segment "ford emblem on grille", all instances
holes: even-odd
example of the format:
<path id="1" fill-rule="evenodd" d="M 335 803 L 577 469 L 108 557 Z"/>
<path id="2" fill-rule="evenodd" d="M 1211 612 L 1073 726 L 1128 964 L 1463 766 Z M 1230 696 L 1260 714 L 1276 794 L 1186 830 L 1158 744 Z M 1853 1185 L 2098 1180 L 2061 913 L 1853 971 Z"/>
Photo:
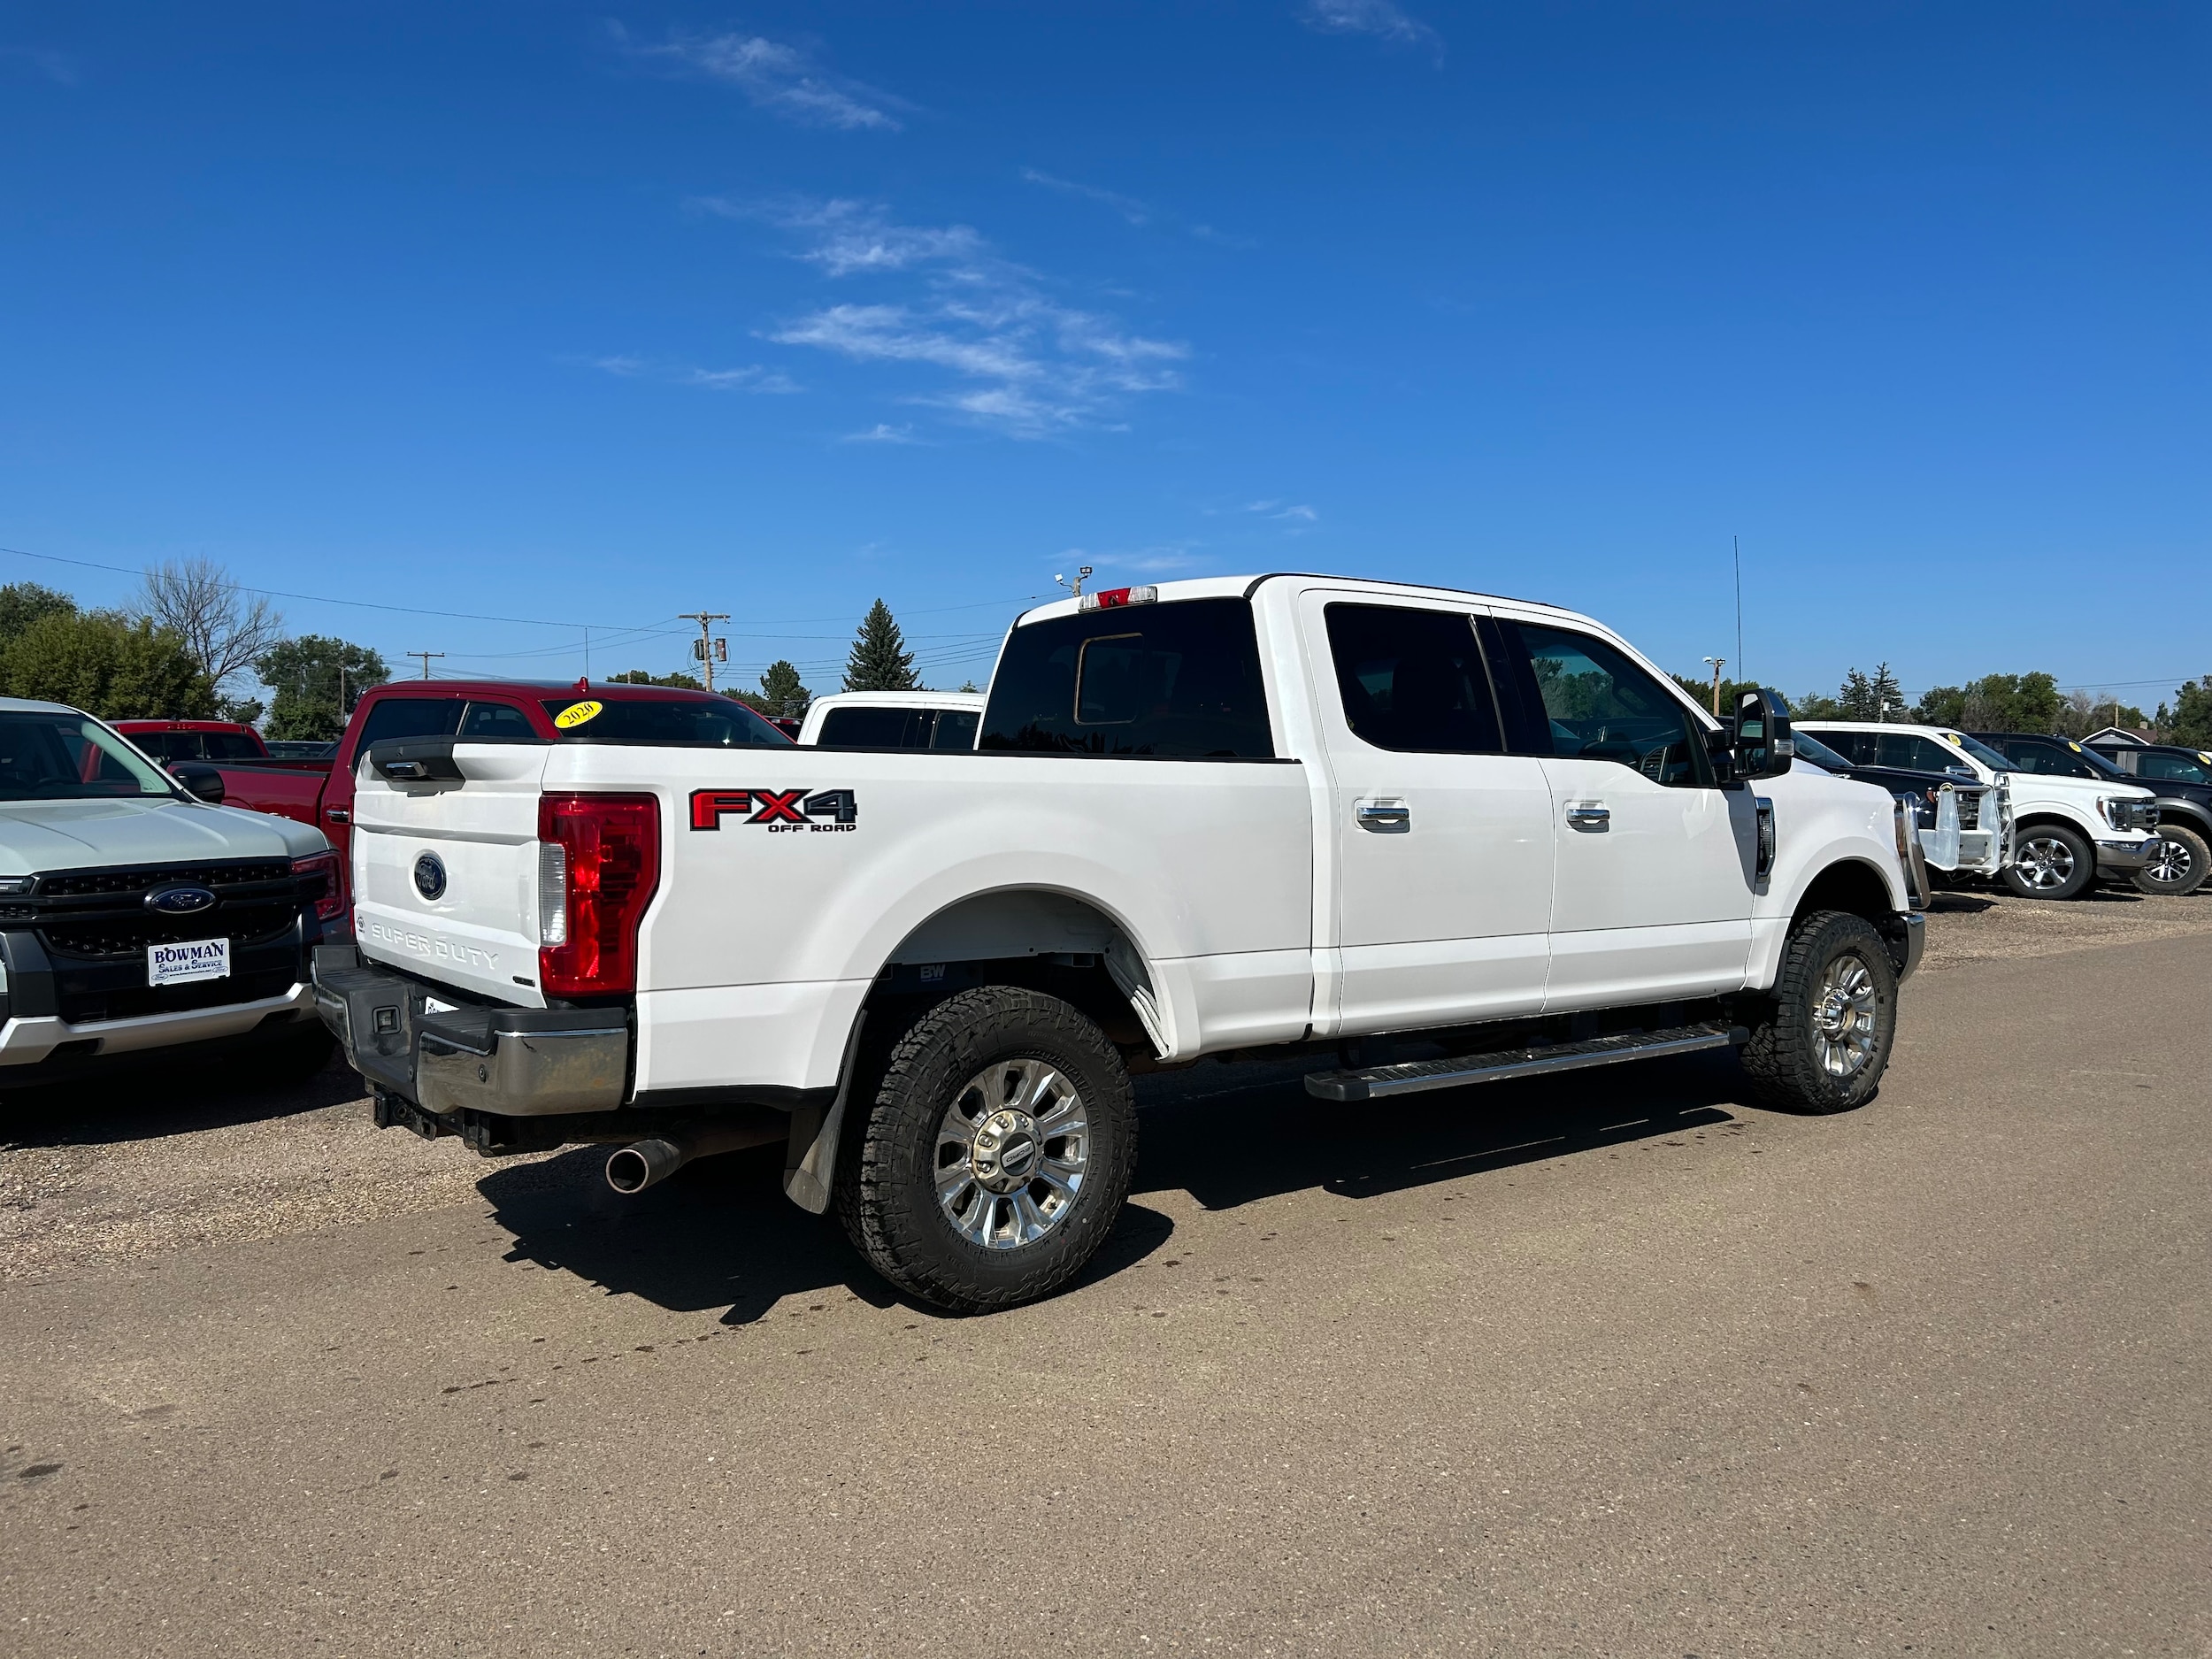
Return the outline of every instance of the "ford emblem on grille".
<path id="1" fill-rule="evenodd" d="M 419 856 L 413 867 L 413 879 L 418 891 L 426 900 L 435 901 L 442 895 L 447 887 L 447 873 L 441 859 L 434 853 L 425 852 Z"/>
<path id="2" fill-rule="evenodd" d="M 153 889 L 146 895 L 144 904 L 150 910 L 170 915 L 187 915 L 199 912 L 216 905 L 217 895 L 206 887 L 185 885 L 172 885 Z"/>

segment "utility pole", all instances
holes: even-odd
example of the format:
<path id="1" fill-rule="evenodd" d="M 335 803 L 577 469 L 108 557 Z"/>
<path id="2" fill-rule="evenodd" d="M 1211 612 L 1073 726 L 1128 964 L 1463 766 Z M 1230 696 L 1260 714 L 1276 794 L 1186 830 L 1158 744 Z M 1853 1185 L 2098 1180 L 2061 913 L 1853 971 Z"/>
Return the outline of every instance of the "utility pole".
<path id="1" fill-rule="evenodd" d="M 442 658 L 446 653 L 419 650 L 411 650 L 403 654 L 417 657 L 422 660 L 423 665 L 422 678 L 426 680 L 431 679 L 430 660 L 434 657 Z"/>
<path id="2" fill-rule="evenodd" d="M 702 630 L 702 637 L 695 649 L 703 669 L 705 687 L 710 692 L 713 691 L 714 641 L 711 635 L 711 626 L 713 622 L 729 619 L 729 613 L 679 613 L 682 618 L 697 621 Z"/>
<path id="3" fill-rule="evenodd" d="M 1728 659 L 1707 656 L 1702 660 L 1711 665 L 1713 670 L 1712 687 L 1712 711 L 1717 720 L 1720 716 L 1720 692 L 1721 671 Z"/>
<path id="4" fill-rule="evenodd" d="M 1071 588 L 1072 595 L 1079 599 L 1082 595 L 1084 581 L 1094 573 L 1094 567 L 1083 565 L 1079 569 Z M 1056 574 L 1054 580 L 1064 586 L 1068 586 L 1067 578 L 1063 574 Z"/>

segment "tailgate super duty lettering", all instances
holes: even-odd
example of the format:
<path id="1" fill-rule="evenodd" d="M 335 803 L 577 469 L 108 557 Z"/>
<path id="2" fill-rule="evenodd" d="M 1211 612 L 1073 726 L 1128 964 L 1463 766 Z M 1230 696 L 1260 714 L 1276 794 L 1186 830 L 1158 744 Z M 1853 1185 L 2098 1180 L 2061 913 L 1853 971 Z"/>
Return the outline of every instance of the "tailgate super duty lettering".
<path id="1" fill-rule="evenodd" d="M 744 814 L 746 824 L 763 826 L 772 831 L 811 830 L 822 833 L 853 829 L 856 821 L 856 796 L 851 789 L 822 790 L 808 795 L 803 789 L 782 790 L 752 787 L 694 790 L 690 796 L 690 828 L 695 831 L 718 831 L 725 815 Z"/>
<path id="2" fill-rule="evenodd" d="M 372 917 L 363 918 L 363 931 L 371 941 L 432 962 L 445 962 L 488 972 L 498 971 L 500 953 L 416 932 L 398 929 Z"/>

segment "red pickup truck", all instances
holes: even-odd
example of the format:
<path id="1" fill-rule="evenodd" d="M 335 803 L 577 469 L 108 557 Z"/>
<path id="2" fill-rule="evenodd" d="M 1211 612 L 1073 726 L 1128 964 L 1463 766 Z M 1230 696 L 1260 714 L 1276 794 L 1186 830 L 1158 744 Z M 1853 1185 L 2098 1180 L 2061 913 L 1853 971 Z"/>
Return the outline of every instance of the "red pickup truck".
<path id="1" fill-rule="evenodd" d="M 470 681 L 393 681 L 364 693 L 331 759 L 296 760 L 273 759 L 253 728 L 219 722 L 123 721 L 116 724 L 140 746 L 167 764 L 204 759 L 223 779 L 223 804 L 283 816 L 320 828 L 338 853 L 342 885 L 350 908 L 351 823 L 357 761 L 371 743 L 411 739 L 454 739 L 475 742 L 551 743 L 559 736 L 546 704 L 566 709 L 581 695 L 604 704 L 650 702 L 699 703 L 729 717 L 733 744 L 786 743 L 789 739 L 734 701 L 704 691 L 580 680 L 566 682 Z M 241 733 L 251 740 L 259 756 L 218 751 L 236 742 Z M 194 738 L 202 744 L 197 752 L 186 752 Z"/>

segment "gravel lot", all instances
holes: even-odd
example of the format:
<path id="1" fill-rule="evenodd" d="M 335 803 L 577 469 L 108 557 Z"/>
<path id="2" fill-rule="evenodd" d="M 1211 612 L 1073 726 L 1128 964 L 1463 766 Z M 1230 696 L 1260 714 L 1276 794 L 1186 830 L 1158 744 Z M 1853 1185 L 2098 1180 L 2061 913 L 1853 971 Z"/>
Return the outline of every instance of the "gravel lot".
<path id="1" fill-rule="evenodd" d="M 479 1202 L 479 1183 L 496 1168 L 504 1191 L 595 1182 L 591 1156 L 575 1152 L 485 1162 L 449 1140 L 427 1143 L 403 1132 L 374 1132 L 355 1075 L 336 1064 L 306 1088 L 237 1092 L 216 1079 L 197 1086 L 135 1080 L 0 1097 L 0 1280 L 43 1279 L 73 1263 L 131 1261 L 190 1246 L 280 1236 Z M 1943 972 L 1973 962 L 2031 957 L 2212 931 L 2212 891 L 2188 900 L 2154 899 L 2109 888 L 2072 903 L 2036 902 L 1983 891 L 1937 895 L 1923 973 Z M 1233 1092 L 1245 1081 L 1231 1072 L 1207 1070 L 1145 1080 L 1147 1093 L 1179 1100 Z"/>

